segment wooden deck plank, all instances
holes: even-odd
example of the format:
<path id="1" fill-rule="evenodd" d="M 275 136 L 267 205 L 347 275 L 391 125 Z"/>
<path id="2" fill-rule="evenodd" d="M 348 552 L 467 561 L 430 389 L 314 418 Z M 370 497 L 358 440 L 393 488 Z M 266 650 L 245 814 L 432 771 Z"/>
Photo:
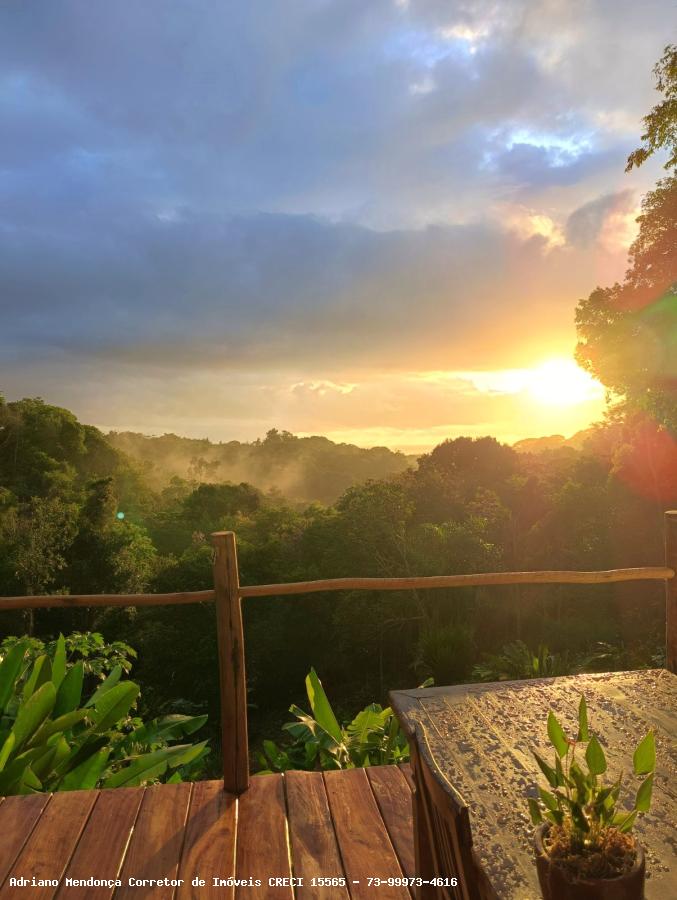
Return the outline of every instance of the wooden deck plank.
<path id="1" fill-rule="evenodd" d="M 415 790 L 415 785 L 413 777 L 410 763 L 402 763 L 398 765 L 398 767 L 405 777 L 409 785 L 412 792 Z"/>
<path id="2" fill-rule="evenodd" d="M 93 877 L 98 880 L 114 880 L 119 876 L 125 855 L 144 794 L 144 789 L 140 787 L 101 790 L 63 878 L 83 880 Z M 113 896 L 114 888 L 90 885 L 66 887 L 63 880 L 56 896 L 61 897 L 103 900 Z"/>
<path id="3" fill-rule="evenodd" d="M 338 900 L 349 897 L 347 889 L 340 886 L 321 886 L 312 884 L 313 878 L 345 877 L 330 811 L 324 780 L 321 772 L 290 771 L 285 774 L 285 778 L 293 874 L 303 879 L 303 885 L 296 888 L 296 897 L 300 900 L 325 900 L 330 896 Z"/>
<path id="4" fill-rule="evenodd" d="M 16 897 L 20 893 L 31 900 L 47 900 L 55 895 L 57 886 L 35 886 L 27 889 L 9 885 L 10 877 L 34 878 L 40 880 L 60 880 L 74 851 L 98 795 L 98 791 L 88 790 L 56 793 L 51 797 L 19 855 L 11 866 L 0 891 L 0 897 Z M 5 805 L 11 798 L 6 798 Z"/>
<path id="5" fill-rule="evenodd" d="M 377 895 L 379 900 L 410 900 L 411 895 L 407 887 L 381 885 L 378 889 L 368 884 L 368 877 L 391 878 L 402 878 L 403 874 L 377 805 L 364 769 L 325 772 L 324 777 L 333 821 L 348 881 L 349 890 L 353 900 L 372 900 Z"/>
<path id="6" fill-rule="evenodd" d="M 171 900 L 176 887 L 169 885 L 129 885 L 129 878 L 154 880 L 163 879 L 176 880 L 179 861 L 183 844 L 185 823 L 190 797 L 191 783 L 156 785 L 146 788 L 127 853 L 124 862 L 121 875 L 122 885 L 116 892 L 116 898 L 144 900 L 149 897 L 153 900 Z"/>
<path id="7" fill-rule="evenodd" d="M 234 898 L 234 887 L 214 885 L 213 877 L 227 879 L 235 875 L 235 857 L 238 801 L 236 797 L 223 791 L 223 781 L 195 782 L 192 791 L 184 842 L 179 869 L 179 876 L 185 883 L 177 888 L 176 900 L 211 900 L 215 898 Z M 194 878 L 200 878 L 207 883 L 203 886 L 190 884 Z"/>
<path id="8" fill-rule="evenodd" d="M 13 796 L 5 798 L 0 807 L 0 833 L 2 837 L 0 844 L 0 885 L 2 884 L 40 817 L 50 798 L 50 794 L 37 794 L 29 796 Z"/>
<path id="9" fill-rule="evenodd" d="M 262 882 L 260 886 L 241 886 L 236 888 L 236 897 L 252 900 L 265 900 L 269 898 L 282 898 L 293 900 L 293 889 L 289 886 L 275 886 L 268 883 L 268 878 L 291 878 L 291 871 L 284 790 L 283 775 L 271 774 L 252 778 L 249 789 L 239 798 L 236 862 L 236 879 L 258 879 Z"/>
<path id="10" fill-rule="evenodd" d="M 405 876 L 416 877 L 413 841 L 413 823 L 412 792 L 405 776 L 397 766 L 379 766 L 366 769 L 371 786 L 394 848 Z"/>

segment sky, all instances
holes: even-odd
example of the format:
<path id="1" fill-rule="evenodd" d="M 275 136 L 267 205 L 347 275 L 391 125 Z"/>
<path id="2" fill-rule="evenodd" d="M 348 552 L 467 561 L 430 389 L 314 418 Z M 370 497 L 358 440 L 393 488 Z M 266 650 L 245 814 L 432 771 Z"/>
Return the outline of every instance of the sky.
<path id="1" fill-rule="evenodd" d="M 604 390 L 573 367 L 575 303 L 595 288 L 622 279 L 641 197 L 661 175 L 659 159 L 626 175 L 625 158 L 639 143 L 642 116 L 659 100 L 651 69 L 674 34 L 673 0 L 512 0 L 464 2 L 453 0 L 147 0 L 25 0 L 0 5 L 0 388 L 7 399 L 38 395 L 103 428 L 228 440 L 261 438 L 270 427 L 418 453 L 451 436 L 492 434 L 504 441 L 580 430 L 602 416 Z"/>

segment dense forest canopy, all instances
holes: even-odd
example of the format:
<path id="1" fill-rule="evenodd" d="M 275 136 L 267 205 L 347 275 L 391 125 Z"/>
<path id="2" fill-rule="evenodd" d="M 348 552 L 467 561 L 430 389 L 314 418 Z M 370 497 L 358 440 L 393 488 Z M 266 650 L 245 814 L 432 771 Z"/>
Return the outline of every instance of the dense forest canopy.
<path id="1" fill-rule="evenodd" d="M 329 503 L 334 501 L 351 485 L 372 478 L 381 478 L 404 471 L 416 459 L 383 447 L 363 448 L 348 444 L 337 444 L 322 436 L 298 437 L 286 431 L 271 429 L 262 440 L 246 443 L 235 441 L 215 443 L 207 439 L 192 439 L 169 434 L 153 437 L 131 432 L 111 432 L 107 436 L 109 442 L 136 462 L 143 472 L 145 479 L 155 490 L 165 488 L 174 477 L 200 482 L 251 482 L 263 491 L 276 490 L 292 501 Z"/>
<path id="2" fill-rule="evenodd" d="M 195 590 L 211 587 L 210 532 L 224 528 L 236 531 L 243 583 L 265 583 L 326 577 L 434 574 L 549 568 L 593 569 L 658 563 L 661 557 L 663 507 L 677 503 L 677 482 L 646 480 L 650 465 L 636 430 L 621 419 L 592 429 L 579 450 L 569 446 L 522 453 L 489 437 L 447 440 L 398 473 L 354 482 L 332 504 L 292 502 L 253 483 L 206 480 L 207 472 L 195 470 L 190 478 L 173 477 L 159 490 L 145 476 L 144 467 L 96 429 L 79 422 L 71 413 L 35 399 L 0 403 L 0 594 Z M 247 658 L 253 736 L 283 718 L 290 700 L 299 700 L 305 674 L 315 664 L 341 710 L 432 676 L 440 684 L 471 678 L 474 667 L 517 665 L 502 655 L 505 644 L 534 648 L 545 644 L 556 665 L 598 667 L 649 663 L 661 657 L 662 595 L 659 587 L 625 585 L 616 587 L 510 588 L 314 596 L 256 601 L 246 605 Z M 73 630 L 99 630 L 109 640 L 125 640 L 139 652 L 134 674 L 142 687 L 141 701 L 148 714 L 209 712 L 211 723 L 217 722 L 217 664 L 213 608 L 204 606 L 118 610 L 36 611 L 29 619 L 18 613 L 3 613 L 2 632 L 16 634 L 28 629 L 45 640 Z M 287 435 L 269 435 L 256 449 L 282 443 L 286 465 L 304 466 L 304 442 Z"/>

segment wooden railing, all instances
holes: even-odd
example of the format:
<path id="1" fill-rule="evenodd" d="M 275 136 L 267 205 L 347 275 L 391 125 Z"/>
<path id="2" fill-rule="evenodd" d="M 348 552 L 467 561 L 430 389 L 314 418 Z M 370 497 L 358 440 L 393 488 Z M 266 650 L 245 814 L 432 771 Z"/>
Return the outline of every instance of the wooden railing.
<path id="1" fill-rule="evenodd" d="M 242 607 L 242 598 L 351 590 L 401 590 L 517 584 L 603 584 L 644 580 L 665 582 L 666 600 L 666 668 L 677 673 L 677 510 L 665 512 L 665 566 L 629 568 L 600 571 L 545 571 L 482 573 L 463 575 L 386 578 L 344 578 L 252 586 L 240 585 L 235 533 L 219 532 L 210 535 L 214 546 L 213 567 L 214 590 L 178 593 L 148 594 L 41 595 L 0 598 L 0 611 L 35 608 L 71 608 L 105 606 L 141 606 L 172 605 L 201 602 L 215 602 L 216 608 L 224 791 L 239 794 L 247 789 L 249 782 L 249 765 L 246 702 L 246 683 Z"/>

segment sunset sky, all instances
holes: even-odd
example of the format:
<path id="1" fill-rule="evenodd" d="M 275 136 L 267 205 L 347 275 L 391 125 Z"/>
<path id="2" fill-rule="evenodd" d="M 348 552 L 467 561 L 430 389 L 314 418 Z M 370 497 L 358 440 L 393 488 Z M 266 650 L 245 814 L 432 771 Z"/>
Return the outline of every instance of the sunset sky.
<path id="1" fill-rule="evenodd" d="M 639 142 L 641 118 L 658 99 L 651 70 L 674 31 L 673 0 L 506 0 L 497 3 L 442 0 L 142 0 L 25 0 L 0 6 L 0 390 L 9 399 L 38 395 L 99 427 L 250 441 L 272 427 L 366 445 L 383 444 L 415 453 L 453 436 L 492 434 L 504 440 L 577 431 L 601 415 L 604 391 L 572 366 L 575 303 L 598 285 L 621 279 L 641 196 L 660 177 L 660 159 L 625 175 L 625 157 Z"/>

